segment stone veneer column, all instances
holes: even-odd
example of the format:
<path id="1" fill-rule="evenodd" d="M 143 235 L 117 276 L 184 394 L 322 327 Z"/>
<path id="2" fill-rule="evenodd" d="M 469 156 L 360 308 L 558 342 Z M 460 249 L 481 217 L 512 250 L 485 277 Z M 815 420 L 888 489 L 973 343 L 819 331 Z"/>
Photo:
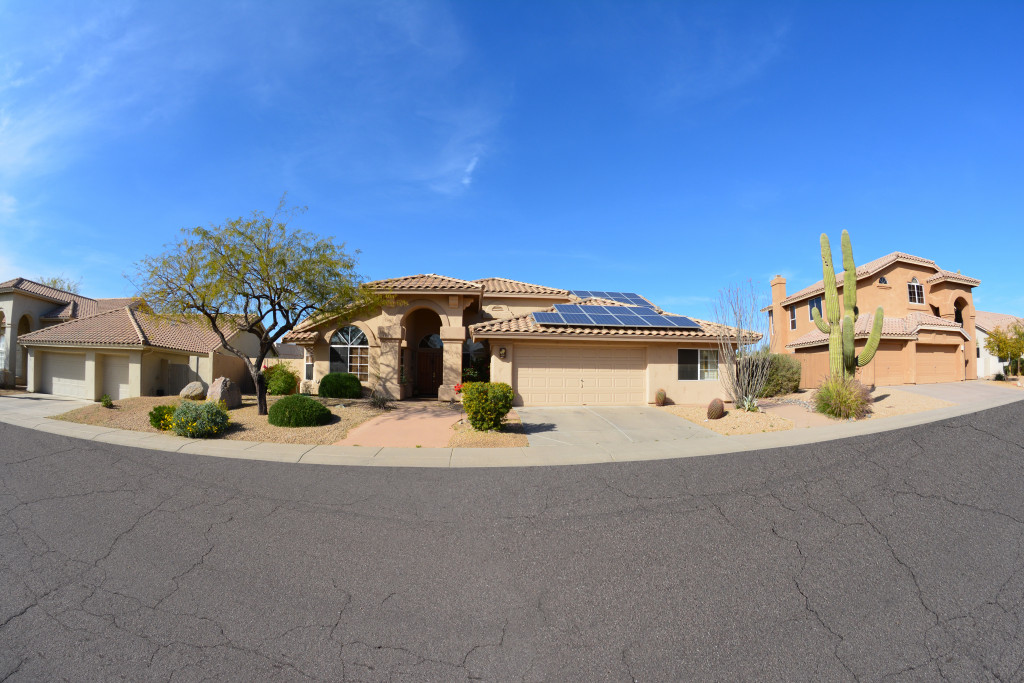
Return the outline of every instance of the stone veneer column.
<path id="1" fill-rule="evenodd" d="M 402 397 L 400 380 L 401 354 L 401 346 L 403 334 L 401 325 L 378 327 L 379 351 L 378 368 L 382 388 L 393 398 L 399 399 Z M 374 378 L 370 377 L 371 385 Z"/>
<path id="2" fill-rule="evenodd" d="M 440 336 L 443 343 L 443 383 L 438 389 L 438 400 L 458 400 L 458 396 L 453 389 L 455 385 L 461 383 L 462 373 L 462 361 L 463 347 L 466 337 L 466 327 L 440 327 Z"/>

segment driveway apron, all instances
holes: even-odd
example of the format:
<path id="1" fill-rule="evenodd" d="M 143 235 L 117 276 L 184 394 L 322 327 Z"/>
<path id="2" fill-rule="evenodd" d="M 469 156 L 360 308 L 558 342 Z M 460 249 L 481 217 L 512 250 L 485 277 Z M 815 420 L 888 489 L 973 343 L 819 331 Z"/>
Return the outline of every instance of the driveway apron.
<path id="1" fill-rule="evenodd" d="M 713 432 L 681 418 L 649 406 L 625 406 L 617 407 L 595 406 L 574 406 L 570 407 L 519 407 L 515 409 L 521 418 L 531 446 L 647 443 L 721 437 Z"/>

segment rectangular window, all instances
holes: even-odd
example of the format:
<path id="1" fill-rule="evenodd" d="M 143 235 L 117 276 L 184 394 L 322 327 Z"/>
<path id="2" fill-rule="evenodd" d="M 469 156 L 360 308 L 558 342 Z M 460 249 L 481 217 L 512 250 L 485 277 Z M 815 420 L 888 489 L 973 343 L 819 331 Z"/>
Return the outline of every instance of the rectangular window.
<path id="1" fill-rule="evenodd" d="M 813 320 L 813 316 L 812 311 L 815 307 L 818 309 L 820 314 L 825 313 L 822 309 L 822 298 L 820 295 L 809 300 L 808 315 L 808 320 Z"/>
<path id="2" fill-rule="evenodd" d="M 690 349 L 678 349 L 678 380 L 718 380 L 718 350 Z"/>
<path id="3" fill-rule="evenodd" d="M 313 357 L 312 350 L 306 347 L 304 350 L 305 376 L 305 380 L 313 380 Z"/>
<path id="4" fill-rule="evenodd" d="M 790 309 L 790 326 L 791 330 L 795 330 L 797 326 L 796 315 L 796 310 L 795 306 Z"/>
<path id="5" fill-rule="evenodd" d="M 774 332 L 773 319 L 773 311 L 769 309 L 768 313 L 768 317 L 769 335 L 773 336 Z"/>
<path id="6" fill-rule="evenodd" d="M 919 282 L 913 281 L 908 284 L 908 290 L 909 302 L 913 304 L 924 304 L 925 302 L 923 287 Z"/>

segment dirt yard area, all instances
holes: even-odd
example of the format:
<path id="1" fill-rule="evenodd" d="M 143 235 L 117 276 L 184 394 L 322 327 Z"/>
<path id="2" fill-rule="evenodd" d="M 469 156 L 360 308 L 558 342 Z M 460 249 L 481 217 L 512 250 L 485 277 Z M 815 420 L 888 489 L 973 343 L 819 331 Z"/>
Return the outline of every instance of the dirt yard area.
<path id="1" fill-rule="evenodd" d="M 452 428 L 453 433 L 448 447 L 473 448 L 492 448 L 525 447 L 529 445 L 521 420 L 513 409 L 508 415 L 501 431 L 493 432 L 479 432 L 473 429 L 466 418 L 454 424 Z"/>
<path id="2" fill-rule="evenodd" d="M 1003 381 L 997 381 L 989 379 L 979 380 L 988 385 L 992 385 L 1015 390 L 1024 390 L 1024 379 L 1015 377 L 1010 377 Z"/>
<path id="3" fill-rule="evenodd" d="M 783 417 L 764 412 L 748 412 L 732 408 L 731 404 L 727 404 L 727 412 L 722 418 L 715 420 L 707 420 L 707 405 L 671 405 L 661 408 L 667 411 L 717 433 L 725 435 L 735 435 L 782 431 L 793 429 L 793 422 Z"/>
<path id="4" fill-rule="evenodd" d="M 326 426 L 287 428 L 270 425 L 266 416 L 257 415 L 256 395 L 245 395 L 241 409 L 229 410 L 230 424 L 222 438 L 230 440 L 242 440 L 262 442 L 321 445 L 334 443 L 344 438 L 350 429 L 382 413 L 370 407 L 364 399 L 318 399 L 330 409 L 334 417 Z M 87 406 L 59 415 L 53 418 L 71 422 L 144 432 L 159 433 L 149 423 L 148 412 L 158 405 L 177 405 L 183 400 L 176 397 L 140 397 L 115 401 L 113 409 L 107 409 L 98 404 Z M 268 405 L 272 405 L 279 397 L 268 396 Z"/>

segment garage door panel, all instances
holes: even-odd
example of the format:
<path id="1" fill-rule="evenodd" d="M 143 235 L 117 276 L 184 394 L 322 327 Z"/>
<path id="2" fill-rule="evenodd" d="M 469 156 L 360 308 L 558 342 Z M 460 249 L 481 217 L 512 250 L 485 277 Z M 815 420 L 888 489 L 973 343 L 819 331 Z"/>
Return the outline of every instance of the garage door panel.
<path id="1" fill-rule="evenodd" d="M 957 346 L 928 346 L 919 344 L 917 348 L 916 368 L 917 374 L 916 380 L 918 384 L 958 381 L 963 378 L 957 373 Z"/>
<path id="2" fill-rule="evenodd" d="M 516 352 L 516 388 L 525 405 L 621 405 L 645 403 L 646 354 L 644 349 L 590 349 L 583 347 L 519 347 Z"/>
<path id="3" fill-rule="evenodd" d="M 129 361 L 127 357 L 117 356 L 104 356 L 102 360 L 103 368 L 103 393 L 108 395 L 115 400 L 130 398 L 129 367 Z"/>
<path id="4" fill-rule="evenodd" d="M 892 385 L 903 384 L 905 380 L 904 356 L 902 343 L 883 342 L 879 346 L 875 357 L 872 362 L 874 366 L 876 385 Z"/>
<path id="5" fill-rule="evenodd" d="M 42 352 L 41 356 L 42 364 L 42 375 L 41 388 L 43 393 L 81 398 L 93 398 L 88 395 L 85 380 L 85 354 L 63 354 Z"/>

